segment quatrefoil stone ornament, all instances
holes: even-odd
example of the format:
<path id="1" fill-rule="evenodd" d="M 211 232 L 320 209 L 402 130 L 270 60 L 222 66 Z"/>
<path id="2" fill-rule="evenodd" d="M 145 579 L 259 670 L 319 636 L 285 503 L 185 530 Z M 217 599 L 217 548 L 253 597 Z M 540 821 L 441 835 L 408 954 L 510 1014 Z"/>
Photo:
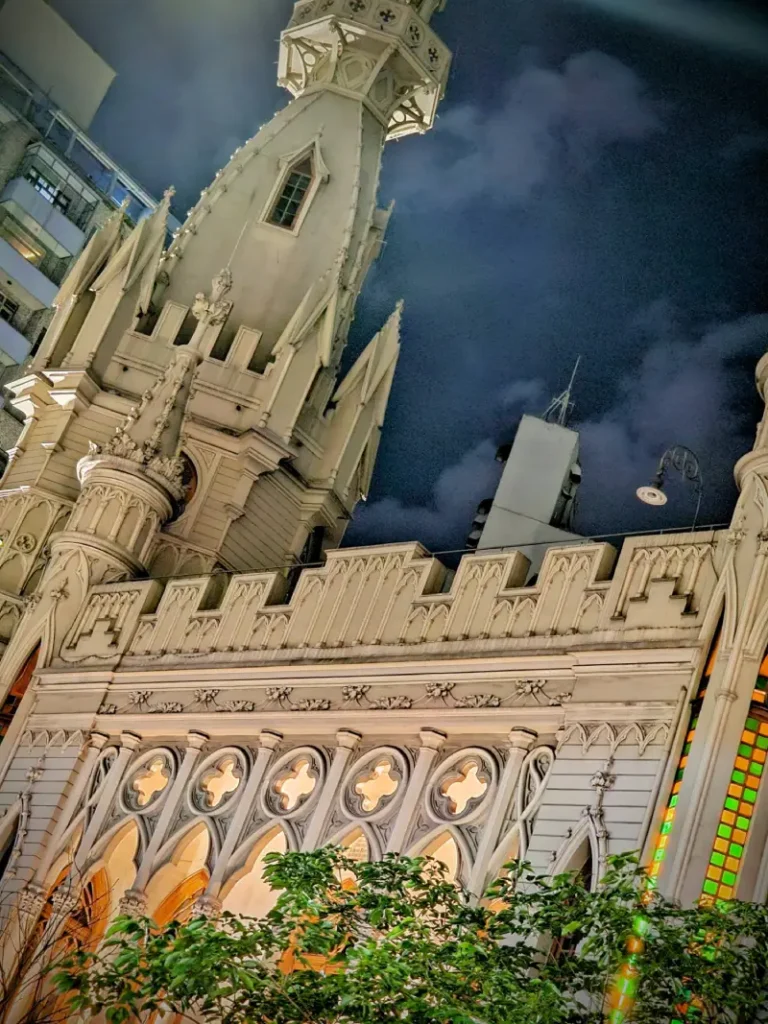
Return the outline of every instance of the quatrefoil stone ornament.
<path id="1" fill-rule="evenodd" d="M 386 760 L 382 760 L 356 782 L 354 789 L 355 793 L 360 796 L 362 809 L 367 813 L 374 812 L 381 802 L 397 791 L 399 783 L 397 779 L 392 777 L 392 764 Z"/>
<path id="2" fill-rule="evenodd" d="M 447 798 L 449 812 L 455 816 L 461 815 L 466 809 L 470 802 L 483 796 L 488 788 L 488 781 L 480 777 L 481 766 L 473 761 L 468 761 L 459 769 L 459 773 L 445 781 L 441 788 L 441 795 Z"/>
<path id="3" fill-rule="evenodd" d="M 275 791 L 279 794 L 281 809 L 288 811 L 294 809 L 314 791 L 317 780 L 311 773 L 311 767 L 308 758 L 297 761 L 290 771 L 275 783 Z"/>
<path id="4" fill-rule="evenodd" d="M 205 803 L 208 808 L 215 808 L 226 802 L 233 793 L 238 789 L 241 780 L 238 771 L 238 764 L 235 757 L 227 757 L 203 776 L 200 782 L 200 788 L 205 795 Z"/>
<path id="5" fill-rule="evenodd" d="M 131 783 L 135 801 L 140 808 L 146 808 L 164 791 L 170 781 L 170 774 L 164 758 L 158 757 L 147 764 L 134 778 Z"/>

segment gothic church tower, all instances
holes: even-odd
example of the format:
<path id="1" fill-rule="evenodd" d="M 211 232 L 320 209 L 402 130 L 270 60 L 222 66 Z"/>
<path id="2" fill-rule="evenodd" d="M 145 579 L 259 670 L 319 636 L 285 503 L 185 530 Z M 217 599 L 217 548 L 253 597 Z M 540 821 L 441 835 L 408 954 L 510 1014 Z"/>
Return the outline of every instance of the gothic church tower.
<path id="1" fill-rule="evenodd" d="M 380 250 L 390 211 L 376 207 L 380 162 L 386 140 L 430 128 L 448 73 L 450 54 L 428 25 L 441 0 L 300 0 L 280 42 L 279 81 L 294 97 L 215 177 L 167 248 L 166 225 L 171 189 L 156 212 L 127 234 L 118 213 L 92 238 L 57 295 L 54 320 L 28 374 L 11 386 L 26 423 L 3 480 L 0 495 L 0 637 L 17 636 L 2 667 L 4 679 L 14 678 L 35 640 L 42 640 L 42 665 L 69 629 L 89 586 L 148 574 L 155 577 L 276 567 L 316 559 L 322 546 L 337 546 L 357 502 L 368 488 L 398 353 L 401 303 L 344 378 L 338 379 L 341 358 L 365 273 Z"/>

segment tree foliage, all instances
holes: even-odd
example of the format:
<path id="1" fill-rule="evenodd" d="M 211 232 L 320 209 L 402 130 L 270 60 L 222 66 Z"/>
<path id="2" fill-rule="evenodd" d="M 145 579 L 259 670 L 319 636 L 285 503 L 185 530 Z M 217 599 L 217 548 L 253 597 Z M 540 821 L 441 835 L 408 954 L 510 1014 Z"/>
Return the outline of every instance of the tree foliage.
<path id="1" fill-rule="evenodd" d="M 636 1024 L 658 1024 L 676 1017 L 679 1004 L 695 993 L 698 1019 L 710 1023 L 749 1020 L 761 1003 L 768 943 L 768 912 L 764 906 L 737 902 L 720 907 L 681 908 L 655 894 L 641 904 L 644 875 L 633 857 L 614 858 L 595 893 L 571 875 L 536 877 L 527 865 L 511 864 L 479 904 L 448 879 L 437 862 L 395 855 L 370 863 L 353 863 L 338 849 L 326 848 L 307 853 L 272 854 L 266 858 L 265 878 L 280 895 L 274 908 L 262 919 L 245 919 L 226 913 L 217 921 L 200 918 L 159 928 L 150 920 L 121 917 L 111 927 L 99 951 L 76 950 L 57 968 L 56 985 L 70 995 L 73 1011 L 105 1012 L 110 1023 L 133 1020 L 160 1007 L 223 1024 L 441 1024 L 600 1024 L 605 1018 L 605 997 L 628 954 L 627 945 L 642 913 L 645 952 L 636 956 L 639 973 L 638 998 L 630 1018 Z"/>

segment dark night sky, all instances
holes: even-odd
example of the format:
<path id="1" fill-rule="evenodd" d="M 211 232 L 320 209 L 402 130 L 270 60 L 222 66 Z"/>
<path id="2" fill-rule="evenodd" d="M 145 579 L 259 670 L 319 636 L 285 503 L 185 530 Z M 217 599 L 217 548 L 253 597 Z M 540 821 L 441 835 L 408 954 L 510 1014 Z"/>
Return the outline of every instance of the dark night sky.
<path id="1" fill-rule="evenodd" d="M 491 494 L 498 470 L 492 456 L 497 442 L 511 438 L 521 411 L 540 412 L 566 383 L 576 354 L 582 354 L 572 424 L 581 430 L 584 477 L 576 528 L 587 534 L 690 524 L 693 497 L 678 488 L 664 510 L 648 510 L 632 497 L 668 443 L 685 443 L 699 452 L 705 483 L 702 522 L 727 521 L 733 502 L 732 461 L 750 446 L 759 409 L 752 381 L 754 362 L 768 347 L 768 108 L 768 28 L 750 23 L 761 0 L 726 6 L 712 0 L 452 0 L 434 24 L 456 56 L 438 127 L 431 133 L 388 146 L 380 200 L 397 200 L 384 253 L 369 277 L 354 326 L 351 353 L 360 349 L 402 295 L 406 300 L 403 347 L 370 501 L 346 536 L 354 543 L 418 538 L 434 548 L 462 546 L 477 501 Z M 116 69 L 119 75 L 92 127 L 93 137 L 155 194 L 174 182 L 181 215 L 234 149 L 286 101 L 274 83 L 277 37 L 291 10 L 287 0 L 52 0 L 53 5 Z"/>

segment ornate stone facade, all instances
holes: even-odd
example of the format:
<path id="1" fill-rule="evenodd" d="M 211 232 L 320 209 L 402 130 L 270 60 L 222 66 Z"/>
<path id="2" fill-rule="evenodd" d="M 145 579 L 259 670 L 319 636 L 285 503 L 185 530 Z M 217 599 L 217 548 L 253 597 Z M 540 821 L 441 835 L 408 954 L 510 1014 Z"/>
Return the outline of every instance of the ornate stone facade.
<path id="1" fill-rule="evenodd" d="M 370 474 L 398 346 L 400 306 L 342 382 L 335 380 L 355 295 L 384 227 L 372 193 L 351 190 L 346 161 L 378 160 L 387 125 L 366 120 L 380 73 L 415 74 L 430 96 L 441 87 L 448 60 L 429 73 L 432 2 L 391 4 L 397 25 L 366 0 L 301 0 L 283 40 L 282 73 L 297 98 L 237 154 L 203 197 L 168 253 L 162 253 L 162 227 L 150 217 L 122 244 L 113 223 L 94 238 L 63 288 L 56 319 L 33 374 L 13 385 L 28 422 L 0 494 L 0 634 L 7 644 L 0 666 L 0 686 L 16 700 L 0 750 L 0 848 L 11 851 L 2 884 L 13 927 L 24 929 L 65 882 L 57 908 L 88 900 L 93 927 L 119 910 L 156 915 L 264 910 L 261 859 L 267 851 L 339 842 L 360 858 L 390 851 L 435 854 L 477 895 L 511 857 L 527 857 L 540 871 L 583 870 L 596 882 L 610 853 L 639 849 L 666 892 L 689 901 L 721 885 L 748 899 L 768 895 L 768 790 L 754 773 L 743 808 L 730 809 L 732 773 L 743 744 L 765 761 L 768 622 L 768 431 L 763 423 L 754 448 L 736 465 L 740 495 L 730 529 L 628 538 L 618 553 L 607 543 L 551 547 L 532 586 L 522 554 L 490 551 L 465 556 L 448 587 L 445 568 L 416 543 L 330 551 Z M 306 162 L 290 188 L 304 188 L 305 220 L 287 229 L 237 205 L 241 175 L 285 216 L 301 216 L 282 195 L 287 173 Z M 258 288 L 237 290 L 269 246 L 284 253 L 284 289 L 268 307 Z M 331 261 L 317 276 L 317 233 L 302 234 L 316 213 L 331 231 L 344 224 Z M 711 852 L 722 827 L 738 830 L 740 854 L 721 871 Z M 331 133 L 355 126 L 353 148 L 326 145 L 318 119 L 337 110 Z M 322 524 L 327 548 L 314 565 L 296 568 L 296 555 Z M 377 61 L 362 87 L 351 64 L 357 45 Z M 209 239 L 232 237 L 237 239 L 225 270 Z M 334 179 L 353 208 L 341 219 Z M 765 398 L 768 356 L 758 366 L 758 387 Z"/>

